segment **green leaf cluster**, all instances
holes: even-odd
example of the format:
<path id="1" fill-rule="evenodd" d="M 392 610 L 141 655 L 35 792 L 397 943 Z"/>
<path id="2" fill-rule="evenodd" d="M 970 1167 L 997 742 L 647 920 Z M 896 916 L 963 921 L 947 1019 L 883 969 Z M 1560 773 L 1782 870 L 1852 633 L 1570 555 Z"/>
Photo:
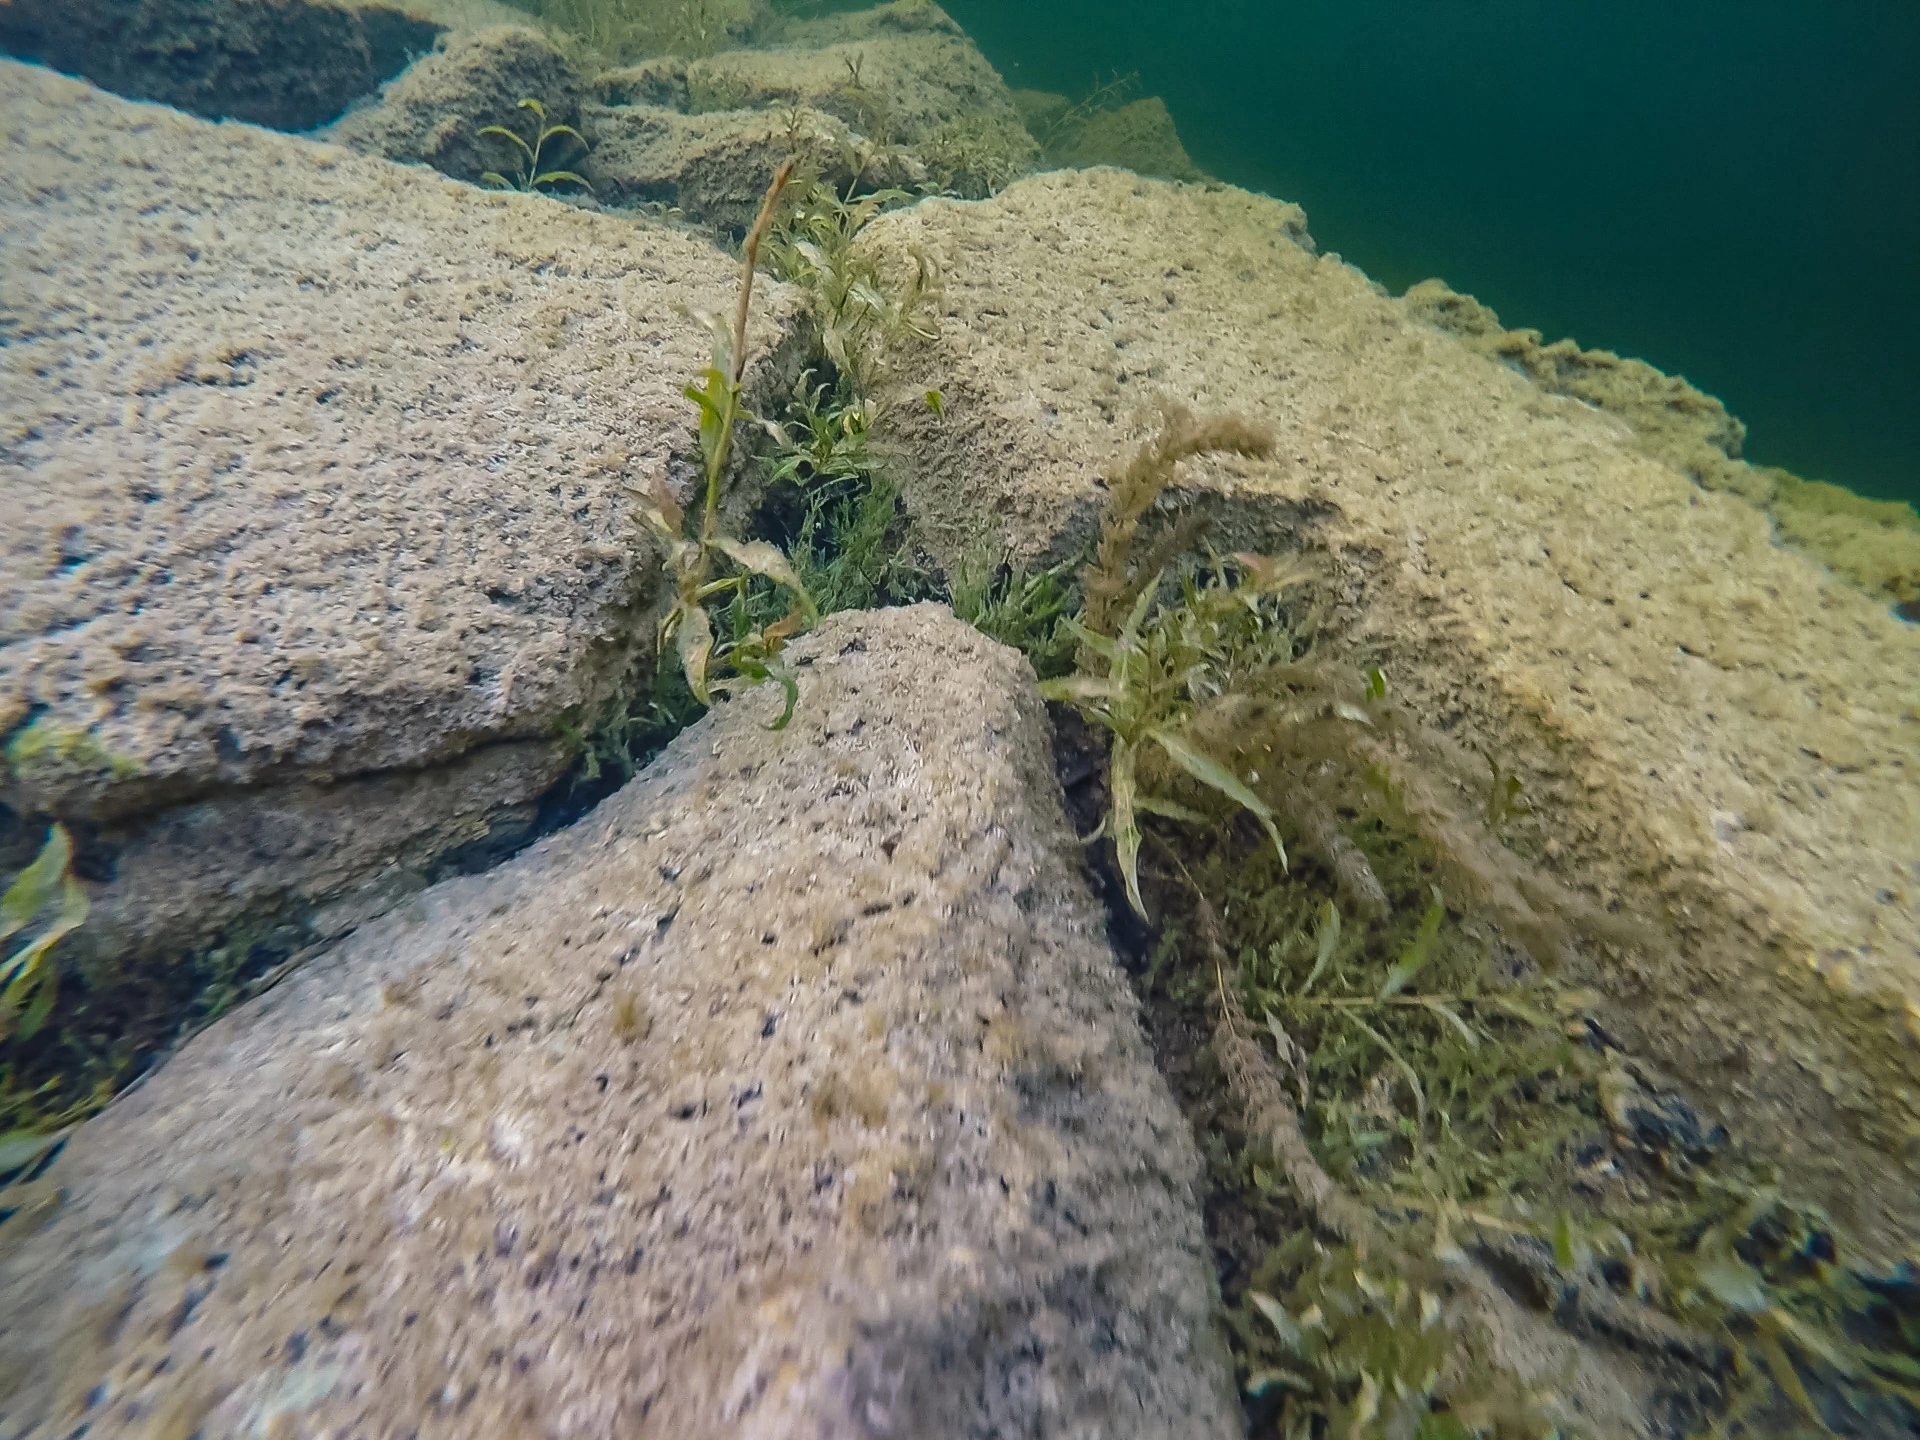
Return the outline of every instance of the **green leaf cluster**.
<path id="1" fill-rule="evenodd" d="M 699 439 L 704 471 L 703 503 L 694 536 L 686 535 L 688 516 L 660 479 L 641 499 L 641 513 L 665 543 L 674 596 L 657 632 L 661 652 L 673 641 L 689 690 L 701 705 L 711 705 L 714 695 L 775 680 L 785 692 L 786 706 L 770 728 L 778 730 L 789 724 L 798 693 L 796 678 L 780 656 L 786 641 L 815 621 L 818 609 L 787 555 L 767 541 L 735 539 L 720 532 L 719 515 L 738 425 L 748 417 L 741 400 L 747 321 L 758 254 L 795 166 L 790 158 L 775 174 L 756 220 L 744 241 L 740 290 L 731 331 L 715 324 L 714 362 L 683 390 L 699 411 Z M 751 601 L 756 579 L 770 582 L 791 595 L 791 606 L 780 619 L 760 624 Z M 725 612 L 726 625 L 717 627 L 710 609 Z"/>
<path id="2" fill-rule="evenodd" d="M 1448 1284 L 1436 1265 L 1431 1273 L 1408 1274 L 1404 1263 L 1369 1254 L 1364 1246 L 1326 1246 L 1302 1231 L 1270 1251 L 1230 1320 L 1250 1362 L 1245 1391 L 1274 1416 L 1271 1432 L 1290 1440 L 1337 1436 L 1352 1440 L 1543 1440 L 1563 1433 L 1545 1408 L 1552 1395 L 1530 1392 L 1497 1367 L 1461 1364 L 1461 1342 L 1442 1301 Z"/>
<path id="3" fill-rule="evenodd" d="M 821 351 L 854 395 L 872 395 L 882 357 L 892 348 L 934 336 L 925 313 L 932 295 L 932 269 L 922 253 L 911 251 L 912 273 L 896 278 L 885 275 L 875 255 L 855 243 L 861 229 L 885 209 L 912 199 L 904 190 L 888 189 L 857 196 L 818 182 L 811 184 L 772 237 L 769 247 L 769 265 L 776 278 L 805 288 Z"/>
<path id="4" fill-rule="evenodd" d="M 71 872 L 72 841 L 64 826 L 55 823 L 35 860 L 19 873 L 0 898 L 0 944 L 31 931 L 31 937 L 0 964 L 0 1037 L 31 1038 L 45 1022 L 57 997 L 58 977 L 49 955 L 58 941 L 84 923 L 90 906 L 84 890 Z"/>
<path id="5" fill-rule="evenodd" d="M 480 128 L 478 135 L 507 140 L 517 149 L 517 162 L 510 175 L 488 170 L 481 177 L 482 183 L 497 189 L 531 192 L 558 184 L 576 184 L 591 192 L 593 187 L 582 175 L 571 169 L 548 168 L 545 156 L 549 144 L 556 140 L 574 142 L 584 154 L 589 147 L 584 138 L 572 126 L 550 123 L 544 105 L 538 99 L 524 98 L 518 102 L 519 108 L 532 114 L 534 121 L 532 142 L 504 125 L 491 125 Z"/>

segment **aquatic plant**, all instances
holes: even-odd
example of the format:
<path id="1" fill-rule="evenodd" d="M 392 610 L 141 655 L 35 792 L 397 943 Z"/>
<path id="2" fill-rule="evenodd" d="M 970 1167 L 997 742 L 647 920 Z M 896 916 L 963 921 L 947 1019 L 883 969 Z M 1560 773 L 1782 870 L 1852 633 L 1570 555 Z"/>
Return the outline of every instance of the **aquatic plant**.
<path id="1" fill-rule="evenodd" d="M 674 581 L 674 598 L 658 629 L 660 649 L 673 639 L 690 692 L 701 705 L 711 704 L 713 694 L 777 679 L 786 694 L 786 706 L 772 728 L 785 728 L 797 698 L 797 681 L 779 657 L 786 641 L 812 623 L 818 612 L 787 556 L 767 541 L 739 541 L 719 532 L 719 511 L 737 426 L 745 415 L 740 396 L 746 361 L 746 329 L 759 253 L 796 163 L 791 157 L 778 168 L 743 244 L 740 287 L 731 329 L 715 322 L 713 362 L 684 392 L 700 411 L 699 437 L 705 470 L 702 507 L 695 536 L 685 536 L 686 515 L 659 477 L 642 499 L 642 513 L 668 545 L 666 564 Z M 792 606 L 781 619 L 757 625 L 748 609 L 753 577 L 761 577 L 788 591 Z M 707 606 L 726 610 L 726 629 L 716 629 Z M 736 567 L 735 573 L 716 577 L 713 571 L 725 561 Z"/>
<path id="2" fill-rule="evenodd" d="M 949 600 L 955 614 L 995 640 L 1023 652 L 1042 681 L 1058 678 L 1072 669 L 1077 637 L 1064 621 L 1076 598 L 1070 577 L 1071 565 L 1062 563 L 1029 573 L 1025 568 L 999 559 L 991 549 L 978 545 L 962 556 L 951 580 Z"/>
<path id="3" fill-rule="evenodd" d="M 518 147 L 519 159 L 511 176 L 493 171 L 485 172 L 481 178 L 483 184 L 500 189 L 530 192 L 556 184 L 577 184 L 590 191 L 594 188 L 582 175 L 570 169 L 543 169 L 543 156 L 549 143 L 556 139 L 576 142 L 583 153 L 589 148 L 584 138 L 572 126 L 550 123 L 543 103 L 530 97 L 518 101 L 519 109 L 531 112 L 535 122 L 532 143 L 513 130 L 501 125 L 483 126 L 477 133 L 482 136 L 503 138 Z"/>
<path id="4" fill-rule="evenodd" d="M 49 957 L 58 941 L 84 923 L 90 906 L 85 893 L 71 871 L 73 846 L 65 826 L 55 823 L 35 860 L 19 873 L 0 898 L 0 944 L 32 928 L 37 920 L 43 922 L 35 935 L 0 964 L 0 1037 L 31 1038 L 49 1016 L 57 995 L 57 972 Z"/>
<path id="5" fill-rule="evenodd" d="M 883 273 L 875 255 L 855 244 L 860 231 L 885 208 L 911 199 L 903 190 L 886 189 L 863 195 L 841 194 L 831 186 L 815 182 L 774 233 L 769 248 L 770 269 L 777 278 L 805 288 L 820 349 L 852 396 L 872 395 L 884 355 L 906 343 L 933 338 L 924 315 L 932 299 L 933 279 L 930 263 L 917 248 L 909 251 L 912 272 L 893 282 Z"/>
<path id="6" fill-rule="evenodd" d="M 1162 603 L 1160 591 L 1167 568 L 1196 546 L 1206 516 L 1197 510 L 1170 527 L 1142 557 L 1132 555 L 1142 520 L 1171 480 L 1178 462 L 1199 455 L 1224 451 L 1255 457 L 1272 453 L 1271 434 L 1235 416 L 1200 419 L 1173 407 L 1158 432 L 1112 480 L 1094 556 L 1081 575 L 1081 615 L 1065 623 L 1078 640 L 1077 673 L 1042 684 L 1045 698 L 1066 702 L 1111 736 L 1108 778 L 1109 810 L 1100 827 L 1112 839 L 1129 904 L 1145 918 L 1137 874 L 1141 812 L 1202 824 L 1213 819 L 1173 793 L 1175 780 L 1193 781 L 1254 816 L 1266 831 L 1284 866 L 1286 851 L 1272 807 L 1251 787 L 1258 781 L 1212 743 L 1213 733 L 1232 728 L 1249 708 L 1279 708 L 1298 720 L 1325 710 L 1365 721 L 1361 708 L 1324 692 L 1323 676 L 1303 661 L 1277 601 L 1306 577 L 1301 570 L 1250 554 L 1214 560 L 1200 579 L 1182 577 L 1178 602 Z"/>

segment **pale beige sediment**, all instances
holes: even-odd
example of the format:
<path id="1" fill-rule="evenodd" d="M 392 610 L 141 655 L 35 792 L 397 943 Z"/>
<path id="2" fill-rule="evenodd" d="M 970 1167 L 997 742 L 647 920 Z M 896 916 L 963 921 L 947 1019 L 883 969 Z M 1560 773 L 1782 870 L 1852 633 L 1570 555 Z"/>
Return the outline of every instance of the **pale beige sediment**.
<path id="1" fill-rule="evenodd" d="M 634 517 L 630 485 L 689 484 L 699 465 L 693 409 L 680 387 L 708 361 L 710 335 L 691 311 L 728 311 L 738 285 L 735 263 L 702 241 L 662 227 L 592 216 L 540 196 L 495 194 L 316 143 L 127 102 L 42 70 L 0 61 L 0 123 L 9 159 L 0 181 L 0 414 L 0 735 L 8 744 L 0 797 L 14 814 L 108 827 L 120 870 L 95 899 L 155 940 L 183 941 L 166 916 L 214 929 L 276 885 L 312 899 L 321 877 L 382 870 L 428 835 L 466 844 L 496 808 L 518 825 L 563 758 L 555 721 L 589 722 L 652 638 L 642 617 L 657 588 L 657 553 Z M 252 795 L 271 813 L 314 802 L 286 842 L 164 857 L 153 817 L 202 800 L 231 811 Z M 784 391 L 797 358 L 796 296 L 769 282 L 756 307 L 752 396 Z M 402 807 L 368 828 L 310 787 L 339 781 Z M 503 744 L 522 752 L 478 762 L 501 786 L 431 782 L 430 772 Z M 311 875 L 287 875 L 295 851 L 311 857 Z M 152 912 L 132 903 L 143 892 L 165 895 Z"/>
<path id="2" fill-rule="evenodd" d="M 903 258 L 912 245 L 938 265 L 944 302 L 935 343 L 897 356 L 885 445 L 932 547 L 950 564 L 983 531 L 1026 559 L 1066 550 L 1088 534 L 1110 473 L 1151 426 L 1160 400 L 1247 414 L 1277 430 L 1276 460 L 1184 466 L 1187 495 L 1225 496 L 1224 544 L 1300 545 L 1320 558 L 1337 627 L 1355 663 L 1378 662 L 1419 719 L 1519 771 L 1539 813 L 1529 822 L 1544 871 L 1662 936 L 1652 949 L 1594 953 L 1590 967 L 1612 1000 L 1606 1018 L 1632 1047 L 1674 1068 L 1708 1109 L 1788 1166 L 1791 1180 L 1884 1250 L 1912 1246 L 1920 1218 L 1920 633 L 1801 554 L 1772 544 L 1765 517 L 1642 453 L 1629 426 L 1576 401 L 1541 394 L 1524 378 L 1421 323 L 1352 268 L 1304 248 L 1298 209 L 1224 187 L 1178 187 L 1108 170 L 1034 176 L 981 205 L 932 202 L 876 223 L 870 243 Z M 942 390 L 944 419 L 921 397 Z"/>
<path id="3" fill-rule="evenodd" d="M 1196 1200 L 1199 1158 L 1143 1039 L 1058 800 L 1044 711 L 1025 662 L 933 606 L 832 618 L 796 648 L 802 694 L 790 729 L 773 733 L 776 686 L 720 708 L 593 815 L 485 876 L 437 885 L 196 1038 L 167 1068 L 76 1134 L 38 1186 L 65 1202 L 0 1263 L 0 1430 L 11 1436 L 229 1435 L 806 1437 L 1018 1435 L 1150 1440 L 1238 1434 L 1240 1423 Z"/>

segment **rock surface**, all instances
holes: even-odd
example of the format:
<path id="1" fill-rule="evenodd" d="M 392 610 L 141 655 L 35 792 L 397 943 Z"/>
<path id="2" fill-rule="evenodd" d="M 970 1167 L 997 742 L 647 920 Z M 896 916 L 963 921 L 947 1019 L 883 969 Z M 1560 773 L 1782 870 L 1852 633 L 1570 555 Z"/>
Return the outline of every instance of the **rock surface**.
<path id="1" fill-rule="evenodd" d="M 1741 458 L 1747 428 L 1716 398 L 1642 361 L 1581 347 L 1570 338 L 1545 344 L 1539 330 L 1505 328 L 1494 311 L 1434 279 L 1412 287 L 1405 296 L 1409 313 L 1459 337 L 1469 348 L 1518 370 L 1549 393 L 1569 395 L 1628 422 L 1642 451 L 1684 472 L 1708 488 L 1738 494 L 1768 512 L 1781 539 L 1803 549 L 1867 591 L 1882 593 L 1910 606 L 1920 604 L 1920 516 L 1911 505 L 1871 500 L 1830 484 L 1805 480 L 1777 468 L 1751 465 Z"/>
<path id="2" fill-rule="evenodd" d="M 422 56 L 382 91 L 378 103 L 356 109 L 328 128 L 325 137 L 365 154 L 429 165 L 452 177 L 478 184 L 485 172 L 513 173 L 520 159 L 509 141 L 479 134 L 483 127 L 500 125 L 534 140 L 534 118 L 519 108 L 521 99 L 539 100 L 553 123 L 577 123 L 584 92 L 574 66 L 543 32 L 524 24 L 485 27 L 451 35 L 431 54 Z M 553 153 L 543 152 L 543 169 L 572 168 L 583 160 L 577 144 L 564 139 L 552 143 Z"/>
<path id="3" fill-rule="evenodd" d="M 553 119 L 577 124 L 591 149 L 566 148 L 557 163 L 584 173 L 604 206 L 668 206 L 694 222 L 737 233 L 751 222 L 772 172 L 790 155 L 798 155 L 807 171 L 837 188 L 933 187 L 982 196 L 1030 169 L 1037 152 L 999 76 L 938 6 L 909 1 L 825 21 L 789 22 L 762 48 L 730 49 L 699 58 L 660 57 L 592 75 L 524 24 L 456 34 L 385 89 L 379 102 L 345 116 L 328 135 L 364 153 L 430 164 L 452 176 L 475 181 L 510 158 L 507 143 L 477 136 L 485 124 L 522 126 L 519 99 L 541 99 Z"/>
<path id="4" fill-rule="evenodd" d="M 758 691 L 706 718 L 593 815 L 491 873 L 434 887 L 195 1039 L 167 1068 L 76 1134 L 38 1186 L 66 1202 L 0 1264 L 0 1428 L 11 1436 L 177 1434 L 773 1437 L 1197 1437 L 1240 1433 L 1194 1190 L 1199 1160 L 1145 1045 L 1059 804 L 1045 714 L 1024 661 L 932 606 L 832 618 L 796 648 L 802 695 L 789 731 L 768 731 L 778 694 Z"/>
<path id="5" fill-rule="evenodd" d="M 938 266 L 946 305 L 936 342 L 896 357 L 888 444 L 907 500 L 937 556 L 950 567 L 984 530 L 1021 558 L 1068 553 L 1089 535 L 1111 473 L 1154 425 L 1161 400 L 1250 415 L 1279 434 L 1275 461 L 1189 464 L 1179 489 L 1193 503 L 1220 503 L 1220 548 L 1300 547 L 1323 567 L 1329 613 L 1357 664 L 1379 663 L 1415 715 L 1520 774 L 1537 810 L 1536 855 L 1545 873 L 1657 932 L 1660 946 L 1590 960 L 1624 1044 L 1662 1057 L 1712 1110 L 1789 1162 L 1799 1185 L 1885 1254 L 1920 1234 L 1920 710 L 1920 633 L 1769 535 L 1765 516 L 1645 455 L 1627 425 L 1574 400 L 1542 395 L 1523 377 L 1419 322 L 1350 267 L 1310 252 L 1297 208 L 1223 188 L 1180 187 L 1098 170 L 1030 177 L 983 205 L 931 202 L 875 223 L 870 242 L 901 257 L 913 245 Z M 944 392 L 944 417 L 917 401 L 932 386 Z"/>
<path id="6" fill-rule="evenodd" d="M 5 63 L 0 93 L 10 161 L 0 181 L 0 502 L 9 518 L 0 547 L 1 858 L 40 839 L 47 816 L 77 827 L 98 919 L 62 950 L 78 961 L 88 946 L 123 959 L 205 941 L 243 916 L 263 923 L 283 902 L 304 913 L 363 882 L 384 888 L 505 826 L 521 829 L 564 758 L 555 721 L 587 721 L 648 646 L 658 558 L 632 515 L 628 484 L 687 483 L 699 463 L 693 411 L 679 387 L 708 360 L 709 336 L 684 307 L 727 310 L 738 284 L 734 262 L 691 236 L 590 215 L 540 196 L 496 195 L 329 147 L 123 101 L 35 68 Z M 755 306 L 753 393 L 790 383 L 796 297 L 769 284 Z"/>
<path id="7" fill-rule="evenodd" d="M 408 6 L 382 3 L 320 3 L 316 0 L 32 0 L 7 0 L 0 8 L 0 51 L 40 61 L 130 98 L 161 101 L 209 118 L 233 118 L 291 131 L 323 124 L 407 66 L 413 55 L 430 49 L 444 27 Z"/>

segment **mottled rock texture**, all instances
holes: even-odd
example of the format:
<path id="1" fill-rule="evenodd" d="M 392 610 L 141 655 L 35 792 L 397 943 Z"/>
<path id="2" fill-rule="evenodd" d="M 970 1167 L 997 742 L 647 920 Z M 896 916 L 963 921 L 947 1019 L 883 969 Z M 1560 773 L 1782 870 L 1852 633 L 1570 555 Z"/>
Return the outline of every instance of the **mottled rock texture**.
<path id="1" fill-rule="evenodd" d="M 1276 458 L 1183 466 L 1178 501 L 1217 507 L 1219 545 L 1303 550 L 1320 568 L 1329 624 L 1355 665 L 1378 663 L 1417 718 L 1519 773 L 1537 810 L 1528 843 L 1542 873 L 1647 928 L 1658 943 L 1589 955 L 1590 977 L 1613 999 L 1608 1021 L 1640 1053 L 1661 1055 L 1734 1130 L 1778 1149 L 1802 1187 L 1889 1251 L 1920 1231 L 1920 632 L 1770 535 L 1764 515 L 1647 455 L 1627 423 L 1555 395 L 1427 325 L 1336 258 L 1313 255 L 1297 208 L 1229 189 L 1173 186 L 1097 169 L 1030 177 L 984 205 L 932 202 L 875 223 L 870 241 L 906 264 L 909 245 L 935 262 L 945 301 L 937 341 L 896 357 L 887 449 L 929 545 L 950 565 L 986 530 L 1020 558 L 1069 553 L 1089 536 L 1104 490 L 1167 400 L 1251 416 L 1278 433 Z M 915 402 L 932 385 L 944 391 L 944 417 Z"/>
<path id="2" fill-rule="evenodd" d="M 332 119 L 432 47 L 443 26 L 404 5 L 321 3 L 313 0 L 9 0 L 0 7 L 0 51 L 45 63 L 131 98 L 160 101 L 206 117 L 237 119 L 288 130 L 304 130 Z"/>
<path id="3" fill-rule="evenodd" d="M 525 23 L 486 27 L 449 36 L 434 53 L 421 57 L 383 91 L 377 103 L 354 110 L 328 129 L 325 137 L 365 154 L 430 165 L 447 175 L 478 184 L 484 172 L 514 173 L 522 159 L 510 141 L 478 133 L 486 126 L 504 126 L 533 141 L 537 134 L 534 117 L 518 107 L 522 99 L 533 98 L 545 108 L 551 123 L 578 123 L 584 91 L 575 68 L 547 35 Z M 563 138 L 552 142 L 552 153 L 543 151 L 544 169 L 573 168 L 585 161 L 577 143 Z"/>
<path id="4" fill-rule="evenodd" d="M 192 947 L 231 925 L 325 905 L 359 884 L 403 888 L 449 852 L 524 825 L 563 761 L 556 721 L 587 722 L 649 646 L 658 556 L 633 519 L 629 485 L 686 484 L 699 466 L 693 410 L 679 388 L 708 361 L 709 335 L 686 309 L 728 310 L 738 282 L 734 261 L 671 230 L 592 216 L 541 196 L 496 195 L 331 147 L 126 102 L 36 68 L 5 64 L 0 98 L 9 164 L 0 176 L 0 510 L 1 857 L 22 864 L 51 816 L 76 827 L 96 917 L 61 950 L 74 961 Z M 795 298 L 767 285 L 752 332 L 754 396 L 789 383 Z"/>
<path id="5" fill-rule="evenodd" d="M 1000 78 L 954 23 L 934 5 L 901 4 L 821 21 L 773 26 L 763 47 L 730 49 L 700 58 L 659 57 L 593 74 L 583 51 L 561 52 L 553 40 L 523 25 L 472 30 L 451 37 L 387 87 L 378 102 L 345 116 L 328 135 L 362 152 L 424 163 L 472 182 L 512 160 L 510 143 L 477 135 L 486 124 L 527 125 L 515 106 L 524 96 L 541 100 L 554 120 L 577 124 L 591 148 L 563 147 L 552 162 L 585 174 L 599 203 L 611 207 L 659 206 L 721 231 L 740 232 L 751 222 L 771 174 L 791 154 L 808 173 L 839 189 L 932 186 L 981 196 L 1029 170 L 1037 153 Z"/>
<path id="6" fill-rule="evenodd" d="M 1045 714 L 1024 661 L 932 606 L 833 618 L 795 648 L 802 693 L 790 730 L 768 731 L 778 693 L 753 692 L 683 733 L 656 765 L 584 820 L 486 876 L 437 885 L 195 1039 L 169 1067 L 77 1134 L 38 1185 L 66 1197 L 48 1222 L 0 1263 L 0 1429 L 11 1436 L 176 1434 L 770 1437 L 1206 1437 L 1240 1433 L 1193 1188 L 1199 1160 L 1145 1045 L 1059 804 Z"/>
<path id="7" fill-rule="evenodd" d="M 1468 347 L 1524 374 L 1545 391 L 1574 397 L 1627 422 L 1641 449 L 1712 489 L 1738 494 L 1766 511 L 1779 535 L 1870 592 L 1883 593 L 1909 606 L 1920 605 L 1920 516 L 1911 505 L 1869 499 L 1827 483 L 1806 480 L 1776 468 L 1749 464 L 1742 457 L 1747 428 L 1716 399 L 1642 361 L 1580 346 L 1568 337 L 1547 344 L 1537 329 L 1508 330 L 1490 308 L 1434 279 L 1412 287 L 1406 297 L 1409 313 L 1459 337 Z"/>

